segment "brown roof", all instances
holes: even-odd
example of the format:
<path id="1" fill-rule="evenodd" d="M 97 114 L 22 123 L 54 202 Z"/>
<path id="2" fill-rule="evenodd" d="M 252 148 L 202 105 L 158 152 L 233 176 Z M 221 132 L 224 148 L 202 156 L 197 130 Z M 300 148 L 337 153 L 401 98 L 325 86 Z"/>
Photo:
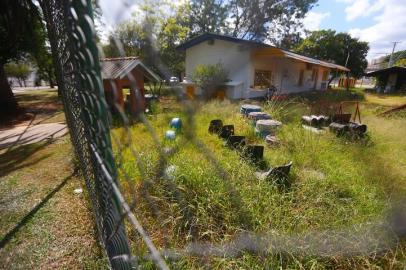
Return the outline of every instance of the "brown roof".
<path id="1" fill-rule="evenodd" d="M 101 70 L 101 74 L 103 79 L 121 79 L 123 78 L 136 67 L 142 68 L 140 69 L 144 71 L 144 74 L 147 78 L 158 81 L 161 80 L 160 77 L 151 70 L 144 65 L 138 57 L 121 57 L 117 58 L 106 58 L 100 59 Z"/>
<path id="2" fill-rule="evenodd" d="M 381 69 L 374 71 L 366 73 L 366 76 L 375 76 L 383 74 L 397 73 L 401 73 L 406 74 L 406 67 L 396 66 L 392 66 L 387 68 Z"/>

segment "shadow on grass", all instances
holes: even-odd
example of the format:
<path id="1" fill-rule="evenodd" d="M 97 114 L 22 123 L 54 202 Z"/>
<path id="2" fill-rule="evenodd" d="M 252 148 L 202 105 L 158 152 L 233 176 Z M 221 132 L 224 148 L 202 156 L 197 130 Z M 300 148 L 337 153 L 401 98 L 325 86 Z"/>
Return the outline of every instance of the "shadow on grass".
<path id="1" fill-rule="evenodd" d="M 14 226 L 14 228 L 9 231 L 0 241 L 0 249 L 4 247 L 18 232 L 23 226 L 29 222 L 32 218 L 49 200 L 57 192 L 66 184 L 68 180 L 74 176 L 76 172 L 76 169 L 72 174 L 68 176 L 57 186 L 49 193 L 31 210 Z"/>
<path id="2" fill-rule="evenodd" d="M 40 143 L 20 146 L 0 155 L 0 177 L 7 175 L 12 172 L 35 164 L 51 156 L 51 154 L 46 154 L 34 159 L 30 159 L 33 155 L 37 152 L 43 149 L 53 141 L 51 140 Z M 30 162 L 26 162 L 29 158 Z"/>
<path id="3" fill-rule="evenodd" d="M 23 105 L 27 104 L 40 103 L 57 103 L 59 100 L 57 93 L 57 90 L 40 90 L 38 91 L 34 91 L 32 92 L 28 91 L 24 93 L 18 94 L 16 96 L 17 101 Z"/>

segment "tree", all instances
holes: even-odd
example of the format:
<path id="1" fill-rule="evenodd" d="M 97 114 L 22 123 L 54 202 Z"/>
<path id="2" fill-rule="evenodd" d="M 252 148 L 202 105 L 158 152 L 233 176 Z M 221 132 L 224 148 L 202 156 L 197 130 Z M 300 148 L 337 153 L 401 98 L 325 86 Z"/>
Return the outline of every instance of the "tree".
<path id="1" fill-rule="evenodd" d="M 121 23 L 115 27 L 114 31 L 110 34 L 108 44 L 103 47 L 103 51 L 106 57 L 117 57 L 122 56 L 123 51 L 126 56 L 142 56 L 142 50 L 145 45 L 146 41 L 145 33 L 143 32 L 143 28 L 141 24 L 134 20 L 130 20 Z M 119 47 L 121 44 L 122 48 Z"/>
<path id="2" fill-rule="evenodd" d="M 394 52 L 392 56 L 393 60 L 393 64 L 394 62 L 396 66 L 396 62 L 402 59 L 406 59 L 406 50 L 402 50 L 400 51 Z M 385 66 L 386 67 L 388 66 L 391 56 L 390 54 L 384 57 Z"/>
<path id="3" fill-rule="evenodd" d="M 4 0 L 0 2 L 0 116 L 5 116 L 15 114 L 18 110 L 18 106 L 6 76 L 5 69 L 5 65 L 12 60 L 18 60 L 23 58 L 28 53 L 37 55 L 44 43 L 45 36 L 39 11 L 37 6 L 30 0 Z"/>
<path id="4" fill-rule="evenodd" d="M 357 78 L 363 76 L 365 68 L 367 67 L 367 62 L 366 58 L 369 48 L 368 42 L 362 42 L 346 33 L 337 33 L 333 30 L 312 31 L 294 50 L 299 53 L 322 60 L 333 62 L 340 65 L 348 67 L 351 71 L 351 75 Z M 330 82 L 334 79 L 335 75 L 334 73 L 330 81 Z"/>
<path id="5" fill-rule="evenodd" d="M 298 27 L 302 25 L 301 20 L 314 5 L 318 0 L 303 0 L 299 1 L 293 0 L 284 1 L 276 0 L 192 0 L 190 6 L 191 7 L 189 15 L 190 21 L 191 35 L 194 36 L 207 32 L 211 32 L 223 34 L 228 34 L 232 36 L 250 40 L 255 40 L 260 41 L 269 40 L 275 43 L 279 41 L 286 35 L 290 35 L 295 33 Z"/>
<path id="6" fill-rule="evenodd" d="M 183 15 L 189 13 L 190 6 L 187 4 L 178 7 L 174 15 L 170 16 L 161 23 L 161 27 L 160 31 L 158 35 L 158 42 L 160 58 L 165 65 L 168 69 L 170 74 L 178 76 L 180 81 L 181 73 L 184 69 L 184 52 L 177 51 L 176 47 L 186 40 L 189 36 L 190 32 L 189 23 L 190 25 L 189 17 Z"/>
<path id="7" fill-rule="evenodd" d="M 203 33 L 209 32 L 213 33 L 224 34 L 229 32 L 229 26 L 227 22 L 227 18 L 229 14 L 228 7 L 226 1 L 220 0 L 190 0 L 189 19 L 189 25 L 191 32 L 191 37 L 196 36 Z"/>
<path id="8" fill-rule="evenodd" d="M 279 47 L 290 50 L 293 49 L 299 45 L 303 40 L 301 33 L 297 32 L 296 33 L 288 34 L 285 35 L 277 44 Z"/>
<path id="9" fill-rule="evenodd" d="M 36 61 L 38 69 L 38 78 L 41 80 L 47 81 L 52 89 L 53 88 L 54 88 L 56 81 L 55 69 L 54 66 L 51 51 L 50 53 L 50 48 L 48 49 L 44 49 L 42 54 L 41 55 L 37 57 Z"/>
<path id="10" fill-rule="evenodd" d="M 395 66 L 397 66 L 406 67 L 406 58 L 402 58 L 402 59 L 397 60 L 395 64 Z"/>
<path id="11" fill-rule="evenodd" d="M 19 83 L 20 87 L 26 86 L 26 80 L 32 71 L 29 65 L 22 63 L 18 63 L 10 62 L 12 63 L 7 63 L 4 67 L 7 77 L 13 77 L 17 79 Z"/>

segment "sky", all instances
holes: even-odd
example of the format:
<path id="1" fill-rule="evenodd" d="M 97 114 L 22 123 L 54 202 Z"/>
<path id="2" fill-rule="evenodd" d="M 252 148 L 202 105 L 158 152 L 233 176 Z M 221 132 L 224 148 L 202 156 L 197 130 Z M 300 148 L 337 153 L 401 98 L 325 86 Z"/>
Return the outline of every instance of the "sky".
<path id="1" fill-rule="evenodd" d="M 347 32 L 352 36 L 360 39 L 360 40 L 369 42 L 370 48 L 368 56 L 369 60 L 391 53 L 393 46 L 393 42 L 398 42 L 395 51 L 402 50 L 406 50 L 406 0 L 319 0 L 317 4 L 307 15 L 303 22 L 305 28 L 309 30 L 332 29 L 341 32 Z M 106 32 L 110 31 L 115 24 L 131 17 L 132 13 L 138 10 L 139 1 L 123 0 L 99 0 L 106 26 Z"/>
<path id="2" fill-rule="evenodd" d="M 319 0 L 318 5 L 310 11 L 304 21 L 305 28 L 310 30 L 329 29 L 333 29 L 340 32 L 348 32 L 351 36 L 359 38 L 360 40 L 369 42 L 370 50 L 368 56 L 368 60 L 392 53 L 393 42 L 401 42 L 396 45 L 395 51 L 402 50 L 406 50 L 406 0 Z"/>

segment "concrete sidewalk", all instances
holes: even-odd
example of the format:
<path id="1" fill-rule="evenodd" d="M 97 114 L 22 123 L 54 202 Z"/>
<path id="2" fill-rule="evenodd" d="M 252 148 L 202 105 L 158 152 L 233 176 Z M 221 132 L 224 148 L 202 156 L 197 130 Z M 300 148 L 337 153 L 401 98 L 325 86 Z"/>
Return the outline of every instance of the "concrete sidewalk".
<path id="1" fill-rule="evenodd" d="M 10 129 L 6 129 L 0 130 L 0 149 L 4 149 L 12 146 L 29 144 L 51 139 L 54 139 L 65 135 L 68 131 L 67 127 L 65 123 L 50 123 L 46 124 L 41 124 L 29 126 L 20 126 L 14 127 Z"/>

